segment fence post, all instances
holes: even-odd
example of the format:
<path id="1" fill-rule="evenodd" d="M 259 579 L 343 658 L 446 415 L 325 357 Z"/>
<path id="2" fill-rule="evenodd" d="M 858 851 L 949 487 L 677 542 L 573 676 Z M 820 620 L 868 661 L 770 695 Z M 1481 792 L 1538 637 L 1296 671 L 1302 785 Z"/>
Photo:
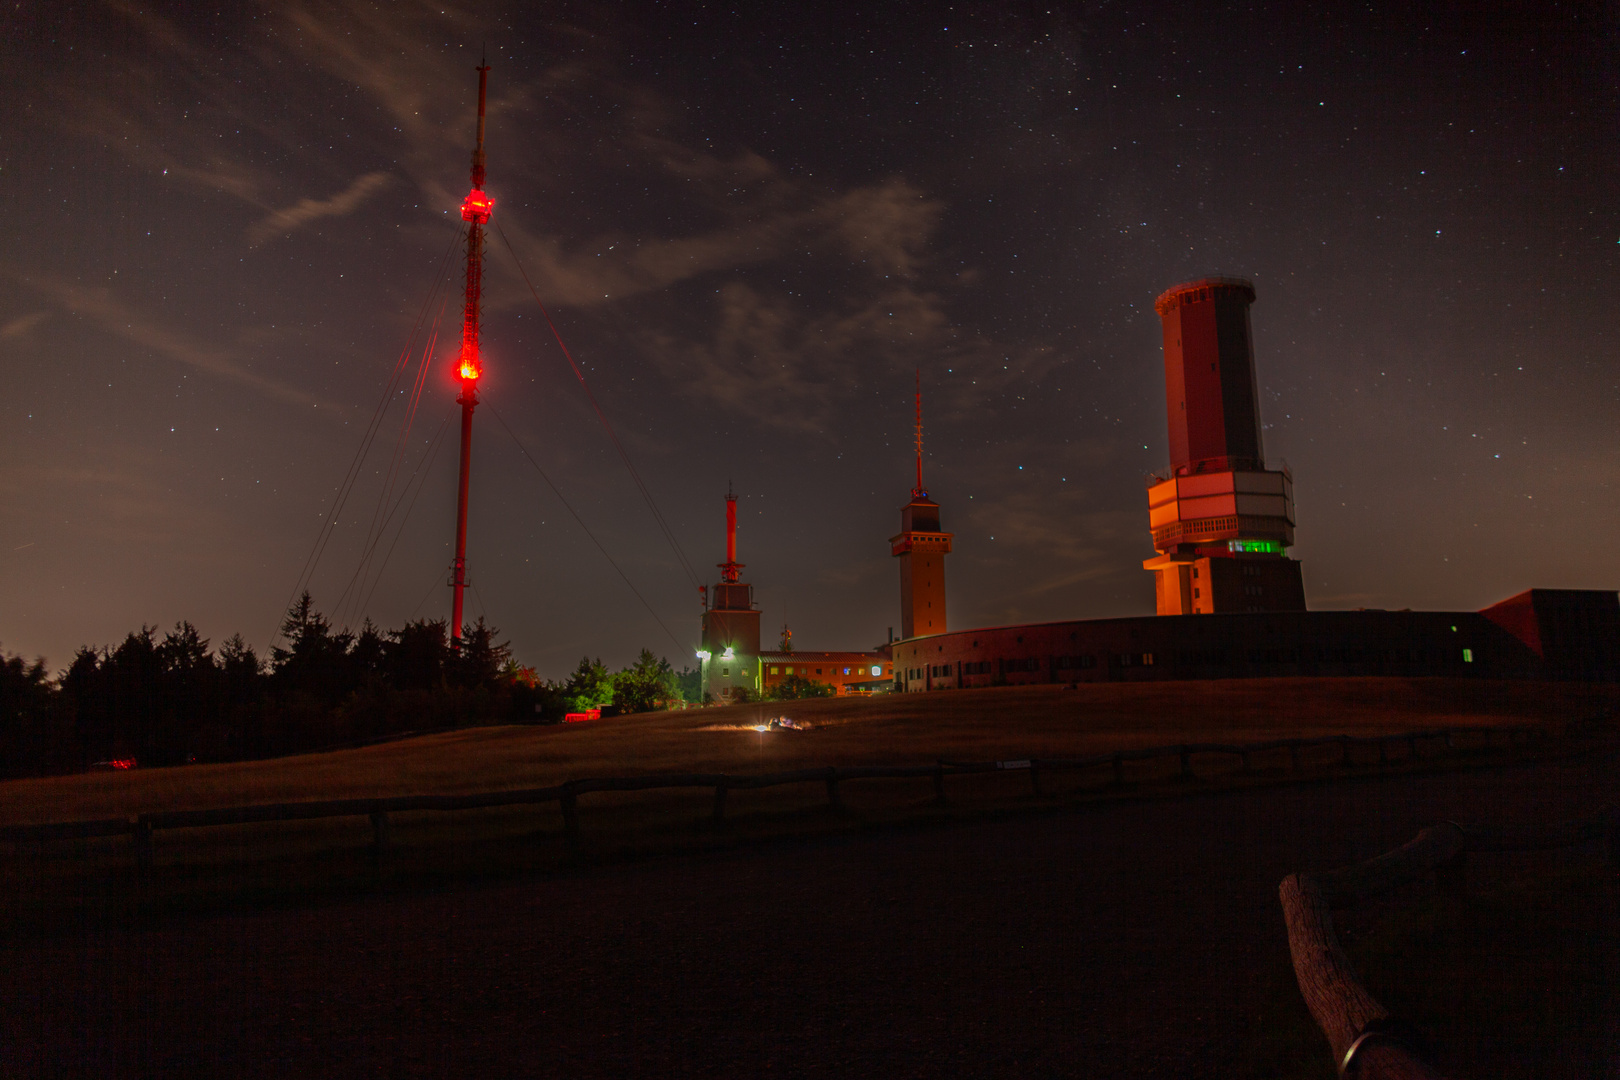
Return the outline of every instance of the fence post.
<path id="1" fill-rule="evenodd" d="M 153 829 L 150 821 L 143 815 L 131 819 L 131 837 L 136 859 L 137 871 L 143 874 L 151 869 L 153 858 Z"/>
<path id="2" fill-rule="evenodd" d="M 724 781 L 716 785 L 713 806 L 713 821 L 717 824 L 722 823 L 729 787 Z"/>
<path id="3" fill-rule="evenodd" d="M 369 814 L 373 835 L 372 849 L 374 853 L 381 854 L 390 846 L 390 824 L 386 811 L 378 810 Z"/>
<path id="4" fill-rule="evenodd" d="M 1113 783 L 1116 785 L 1124 785 L 1123 756 L 1121 752 L 1115 752 L 1113 756 Z"/>
<path id="5" fill-rule="evenodd" d="M 937 762 L 933 777 L 936 802 L 942 805 L 946 802 L 944 783 L 945 768 L 943 762 Z"/>
<path id="6" fill-rule="evenodd" d="M 566 844 L 570 853 L 579 849 L 580 837 L 577 813 L 577 795 L 571 785 L 565 785 L 559 800 L 564 820 Z"/>

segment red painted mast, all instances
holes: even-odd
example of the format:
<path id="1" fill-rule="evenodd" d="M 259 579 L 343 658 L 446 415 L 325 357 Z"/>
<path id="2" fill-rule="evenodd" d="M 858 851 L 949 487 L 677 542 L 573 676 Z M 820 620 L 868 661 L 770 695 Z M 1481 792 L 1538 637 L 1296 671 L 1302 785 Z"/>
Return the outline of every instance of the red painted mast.
<path id="1" fill-rule="evenodd" d="M 476 142 L 471 161 L 471 190 L 462 207 L 462 217 L 468 224 L 463 334 L 458 368 L 461 390 L 458 400 L 462 407 L 455 557 L 452 576 L 453 602 L 451 629 L 451 647 L 459 649 L 464 621 L 464 592 L 466 581 L 466 538 L 473 411 L 477 403 L 477 382 L 482 373 L 479 334 L 484 225 L 489 219 L 494 204 L 484 192 L 485 168 L 484 142 L 486 89 L 489 66 L 485 62 L 480 64 Z"/>
<path id="2" fill-rule="evenodd" d="M 923 485 L 922 472 L 923 432 L 920 387 L 920 368 L 916 369 L 915 424 L 916 472 L 916 485 L 912 493 L 914 498 L 927 498 L 927 493 Z"/>
<path id="3" fill-rule="evenodd" d="M 718 565 L 722 572 L 722 582 L 733 585 L 740 581 L 740 569 L 744 566 L 736 560 L 737 549 L 736 540 L 737 521 L 736 516 L 736 497 L 729 489 L 726 498 L 726 562 Z"/>

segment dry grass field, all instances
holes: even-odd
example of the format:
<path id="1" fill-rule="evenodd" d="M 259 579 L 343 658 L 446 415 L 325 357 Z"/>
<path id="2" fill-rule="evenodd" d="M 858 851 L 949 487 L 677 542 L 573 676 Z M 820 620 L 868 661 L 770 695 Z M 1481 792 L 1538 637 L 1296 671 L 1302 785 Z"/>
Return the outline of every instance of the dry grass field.
<path id="1" fill-rule="evenodd" d="M 1612 686 L 1429 679 L 1267 679 L 998 688 L 857 699 L 829 699 L 645 714 L 564 726 L 504 726 L 442 732 L 370 747 L 260 761 L 0 782 L 0 825 L 77 820 L 168 810 L 352 797 L 467 792 L 546 786 L 567 779 L 685 771 L 741 774 L 826 765 L 916 764 L 935 761 L 1074 756 L 1195 741 L 1244 742 L 1299 736 L 1390 733 L 1433 727 L 1568 723 L 1617 708 L 1620 690 Z M 752 726 L 779 714 L 810 725 L 809 731 L 758 733 Z"/>

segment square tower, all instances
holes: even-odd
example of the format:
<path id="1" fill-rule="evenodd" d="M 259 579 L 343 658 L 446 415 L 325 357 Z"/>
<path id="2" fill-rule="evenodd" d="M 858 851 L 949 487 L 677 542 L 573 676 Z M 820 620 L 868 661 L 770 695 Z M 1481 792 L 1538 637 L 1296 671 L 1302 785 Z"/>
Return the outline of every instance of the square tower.
<path id="1" fill-rule="evenodd" d="M 892 555 L 900 559 L 901 585 L 901 637 L 905 639 L 945 633 L 947 628 L 944 556 L 951 551 L 953 534 L 940 530 L 940 506 L 928 498 L 926 492 L 914 491 L 912 501 L 902 509 L 902 531 L 890 539 Z"/>
<path id="2" fill-rule="evenodd" d="M 700 691 L 704 700 L 738 701 L 757 696 L 761 688 L 760 653 L 760 612 L 754 608 L 751 585 L 740 582 L 741 563 L 736 560 L 737 548 L 736 496 L 728 492 L 726 528 L 726 561 L 720 565 L 722 580 L 714 585 L 702 617 L 702 643 L 697 655 L 700 662 Z"/>

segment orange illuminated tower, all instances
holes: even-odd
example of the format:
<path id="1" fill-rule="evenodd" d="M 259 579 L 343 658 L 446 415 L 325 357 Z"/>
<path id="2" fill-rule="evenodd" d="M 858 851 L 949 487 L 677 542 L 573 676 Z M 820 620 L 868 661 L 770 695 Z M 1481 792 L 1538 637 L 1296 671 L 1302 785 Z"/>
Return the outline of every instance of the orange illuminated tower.
<path id="1" fill-rule="evenodd" d="M 760 689 L 760 612 L 754 608 L 751 585 L 739 581 L 743 565 L 737 561 L 737 533 L 736 496 L 728 491 L 726 499 L 726 562 L 718 564 L 722 580 L 711 588 L 712 601 L 702 615 L 702 645 L 697 654 L 700 664 L 700 687 L 704 700 L 734 701 L 757 695 Z"/>
<path id="2" fill-rule="evenodd" d="M 944 556 L 951 552 L 953 534 L 941 531 L 940 506 L 929 498 L 922 479 L 922 421 L 919 371 L 917 377 L 915 442 L 916 460 L 916 483 L 911 500 L 901 511 L 902 532 L 891 538 L 891 554 L 900 559 L 901 589 L 901 639 L 945 633 L 947 628 Z"/>
<path id="3" fill-rule="evenodd" d="M 1162 320 L 1170 458 L 1169 474 L 1152 480 L 1148 494 L 1153 545 L 1160 554 L 1142 564 L 1155 573 L 1158 615 L 1305 610 L 1300 564 L 1283 554 L 1295 536 L 1291 473 L 1265 468 L 1249 313 L 1256 292 L 1247 280 L 1211 277 L 1176 286 L 1158 297 L 1155 307 Z"/>
<path id="4" fill-rule="evenodd" d="M 485 106 L 488 66 L 485 62 L 480 64 L 476 139 L 471 162 L 471 190 L 462 207 L 462 219 L 468 223 L 466 247 L 467 256 L 463 330 L 457 373 L 461 388 L 457 401 L 462 405 L 455 553 L 452 571 L 453 605 L 451 625 L 451 647 L 459 648 L 464 621 L 464 591 L 466 583 L 466 543 L 473 411 L 477 403 L 477 383 L 482 373 L 479 332 L 483 251 L 483 227 L 490 218 L 494 202 L 483 191 L 485 176 L 484 136 L 485 130 Z"/>

